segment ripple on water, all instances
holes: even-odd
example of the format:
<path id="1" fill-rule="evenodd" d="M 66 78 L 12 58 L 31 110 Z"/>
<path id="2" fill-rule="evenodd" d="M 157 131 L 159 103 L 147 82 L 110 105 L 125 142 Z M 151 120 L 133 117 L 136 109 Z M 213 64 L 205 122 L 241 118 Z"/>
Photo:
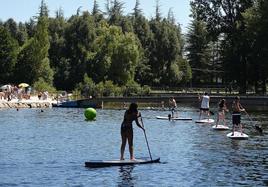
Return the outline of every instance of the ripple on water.
<path id="1" fill-rule="evenodd" d="M 267 134 L 259 135 L 257 131 L 250 127 L 251 121 L 243 119 L 246 125 L 245 132 L 250 135 L 250 139 L 245 141 L 232 141 L 226 137 L 227 132 L 218 132 L 211 130 L 211 125 L 200 125 L 193 123 L 199 114 L 193 107 L 179 107 L 179 115 L 185 117 L 192 117 L 193 121 L 172 121 L 156 120 L 155 115 L 167 116 L 170 111 L 152 110 L 142 110 L 142 114 L 148 140 L 153 157 L 161 157 L 161 163 L 157 164 L 92 169 L 84 167 L 84 162 L 93 159 L 118 159 L 121 140 L 120 133 L 120 127 L 125 110 L 97 110 L 97 120 L 90 122 L 84 120 L 84 109 L 63 109 L 57 108 L 47 109 L 41 112 L 37 109 L 23 109 L 16 111 L 11 109 L 5 110 L 0 110 L 0 179 L 0 186 L 125 186 L 266 186 L 268 179 L 268 153 Z M 134 125 L 134 139 L 135 157 L 149 156 L 143 132 Z M 265 133 L 267 129 L 268 114 L 257 114 L 250 114 L 255 123 L 259 118 Z M 128 147 L 124 157 L 129 158 Z M 229 125 L 231 116 L 226 117 Z"/>

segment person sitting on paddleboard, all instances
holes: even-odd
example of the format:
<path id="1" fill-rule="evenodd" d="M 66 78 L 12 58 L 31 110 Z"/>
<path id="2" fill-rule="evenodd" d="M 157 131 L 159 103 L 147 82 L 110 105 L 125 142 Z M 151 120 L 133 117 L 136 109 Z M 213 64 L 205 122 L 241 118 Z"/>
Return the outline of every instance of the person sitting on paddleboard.
<path id="1" fill-rule="evenodd" d="M 209 107 L 210 97 L 209 97 L 207 92 L 205 92 L 203 96 L 202 95 L 202 99 L 200 96 L 198 97 L 201 102 L 200 112 L 199 119 L 200 121 L 201 117 L 202 114 L 204 111 L 209 118 Z"/>
<path id="2" fill-rule="evenodd" d="M 171 109 L 172 115 L 170 116 L 169 114 L 169 121 L 170 119 L 170 118 L 174 118 L 174 113 L 177 107 L 176 101 L 174 97 L 171 97 L 169 100 L 169 105 Z"/>
<path id="3" fill-rule="evenodd" d="M 241 116 L 241 112 L 245 110 L 240 103 L 240 97 L 238 96 L 234 98 L 236 99 L 235 100 L 232 105 L 233 112 L 232 115 L 232 123 L 233 125 L 232 129 L 232 133 L 231 137 L 232 136 L 234 135 L 235 127 L 235 126 L 239 126 L 241 134 L 242 136 L 242 131 Z"/>
<path id="4" fill-rule="evenodd" d="M 139 124 L 138 118 L 141 116 L 139 112 L 138 111 L 138 105 L 135 103 L 131 103 L 128 110 L 125 112 L 123 121 L 121 125 L 121 136 L 122 140 L 121 149 L 121 155 L 120 160 L 124 160 L 124 153 L 127 140 L 129 145 L 130 159 L 133 160 L 134 160 L 133 145 L 133 129 L 132 122 L 135 121 L 137 126 L 144 130 L 144 129 L 140 123 Z"/>
<path id="5" fill-rule="evenodd" d="M 218 124 L 221 119 L 223 121 L 225 126 L 226 126 L 225 113 L 226 112 L 228 112 L 228 110 L 226 106 L 226 102 L 225 99 L 221 99 L 221 101 L 219 103 L 219 107 L 217 119 L 216 126 L 216 128 Z"/>

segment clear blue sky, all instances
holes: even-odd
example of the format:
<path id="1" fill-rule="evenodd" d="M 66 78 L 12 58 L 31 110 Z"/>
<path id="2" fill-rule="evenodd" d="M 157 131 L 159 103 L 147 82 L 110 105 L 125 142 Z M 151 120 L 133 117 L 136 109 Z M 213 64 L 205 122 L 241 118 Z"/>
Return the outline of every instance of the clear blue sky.
<path id="1" fill-rule="evenodd" d="M 0 13 L 0 20 L 5 21 L 9 18 L 13 18 L 17 22 L 21 21 L 23 22 L 27 21 L 32 17 L 37 15 L 39 6 L 40 6 L 41 0 L 1 0 Z M 81 6 L 81 11 L 89 10 L 90 11 L 92 10 L 93 0 L 45 0 L 48 7 L 50 16 L 54 17 L 56 11 L 61 7 L 64 12 L 64 16 L 67 18 L 74 14 L 76 14 L 76 10 Z M 163 16 L 167 16 L 169 8 L 172 8 L 177 22 L 180 23 L 184 32 L 190 20 L 189 16 L 190 12 L 189 1 L 191 0 L 160 0 L 159 2 L 161 11 Z M 148 18 L 154 17 L 155 13 L 155 0 L 140 0 L 141 8 L 143 11 L 144 15 Z M 136 0 L 120 0 L 125 3 L 124 8 L 125 14 L 132 12 L 135 5 Z M 101 10 L 104 10 L 104 6 L 107 0 L 98 0 Z"/>

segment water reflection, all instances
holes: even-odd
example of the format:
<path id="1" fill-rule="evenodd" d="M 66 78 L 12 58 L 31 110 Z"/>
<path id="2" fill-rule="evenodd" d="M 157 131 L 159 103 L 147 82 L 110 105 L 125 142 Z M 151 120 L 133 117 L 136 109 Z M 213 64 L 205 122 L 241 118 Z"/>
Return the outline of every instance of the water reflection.
<path id="1" fill-rule="evenodd" d="M 134 185 L 134 177 L 132 177 L 132 172 L 135 166 L 131 165 L 127 166 L 123 166 L 119 168 L 119 178 L 118 187 L 133 187 Z"/>
<path id="2" fill-rule="evenodd" d="M 240 148 L 240 143 L 239 145 L 240 141 L 235 140 L 231 140 L 231 146 L 232 150 L 239 150 Z"/>

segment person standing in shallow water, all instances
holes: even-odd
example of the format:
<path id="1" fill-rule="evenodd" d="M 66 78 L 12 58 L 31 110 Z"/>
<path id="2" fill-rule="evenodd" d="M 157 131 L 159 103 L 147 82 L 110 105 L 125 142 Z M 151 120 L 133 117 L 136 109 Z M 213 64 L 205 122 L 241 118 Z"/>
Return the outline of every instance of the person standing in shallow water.
<path id="1" fill-rule="evenodd" d="M 134 156 L 133 139 L 133 129 L 132 122 L 135 121 L 137 126 L 144 130 L 145 132 L 145 130 L 139 122 L 138 119 L 141 116 L 139 112 L 138 111 L 138 105 L 135 103 L 131 103 L 129 107 L 125 112 L 123 121 L 121 125 L 121 137 L 122 141 L 121 148 L 121 153 L 120 160 L 124 160 L 124 153 L 127 140 L 128 142 L 130 155 L 130 159 L 133 160 L 135 160 Z"/>

